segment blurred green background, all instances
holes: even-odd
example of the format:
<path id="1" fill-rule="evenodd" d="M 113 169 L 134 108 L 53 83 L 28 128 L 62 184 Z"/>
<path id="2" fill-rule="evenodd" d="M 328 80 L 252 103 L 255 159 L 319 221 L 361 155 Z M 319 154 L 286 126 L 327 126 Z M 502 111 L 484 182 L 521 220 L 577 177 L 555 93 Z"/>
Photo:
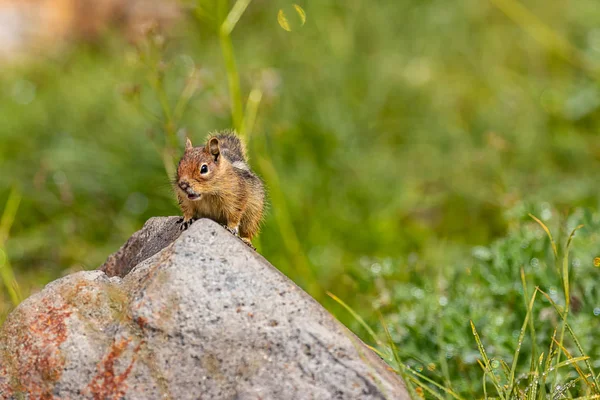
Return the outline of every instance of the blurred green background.
<path id="1" fill-rule="evenodd" d="M 328 0 L 298 3 L 307 14 L 304 26 L 288 1 L 252 1 L 231 34 L 244 116 L 259 108 L 249 136 L 250 163 L 269 188 L 270 207 L 256 247 L 270 262 L 316 297 L 341 320 L 372 345 L 374 341 L 350 314 L 325 294 L 327 290 L 342 299 L 378 333 L 382 333 L 381 314 L 405 364 L 469 399 L 482 396 L 482 371 L 476 360 L 480 356 L 468 322 L 473 320 L 491 356 L 510 362 L 526 312 L 519 268 L 524 268 L 530 293 L 536 285 L 564 305 L 563 283 L 545 233 L 527 214 L 531 212 L 547 224 L 560 245 L 576 224 L 585 223 L 573 241 L 571 289 L 579 307 L 569 317 L 595 367 L 600 369 L 600 342 L 593 340 L 600 313 L 600 296 L 594 284 L 600 272 L 592 263 L 600 253 L 598 172 L 600 168 L 600 9 L 597 0 L 572 2 L 531 0 L 388 1 Z M 165 167 L 182 149 L 186 134 L 198 145 L 210 131 L 234 127 L 227 78 L 232 66 L 224 61 L 218 29 L 233 2 L 184 2 L 181 19 L 164 32 L 151 29 L 133 45 L 116 26 L 91 40 L 74 40 L 62 50 L 2 65 L 0 88 L 0 211 L 6 206 L 5 229 L 16 209 L 10 233 L 0 228 L 0 257 L 6 282 L 10 264 L 23 299 L 65 273 L 96 268 L 151 216 L 179 214 Z M 560 319 L 542 299 L 532 312 L 540 345 L 547 346 Z M 4 318 L 13 306 L 10 282 L 0 290 L 0 313 Z M 277 18 L 279 10 L 286 12 L 292 31 L 283 30 Z M 250 91 L 262 96 L 245 108 Z M 523 356 L 519 365 L 528 371 L 529 359 Z M 521 352 L 531 354 L 531 342 Z"/>

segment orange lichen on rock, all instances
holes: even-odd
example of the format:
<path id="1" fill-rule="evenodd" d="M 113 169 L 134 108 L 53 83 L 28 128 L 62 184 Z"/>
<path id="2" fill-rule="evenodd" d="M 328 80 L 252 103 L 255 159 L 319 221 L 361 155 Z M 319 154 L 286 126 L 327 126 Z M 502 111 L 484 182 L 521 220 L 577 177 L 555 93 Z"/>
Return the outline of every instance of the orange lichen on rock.
<path id="1" fill-rule="evenodd" d="M 138 344 L 133 350 L 133 354 L 130 362 L 125 371 L 119 374 L 115 370 L 115 364 L 130 344 L 131 339 L 120 339 L 112 344 L 107 354 L 97 366 L 98 373 L 89 384 L 87 388 L 94 399 L 101 400 L 113 399 L 117 400 L 121 398 L 126 394 L 127 388 L 125 381 L 133 368 L 140 346 Z"/>
<path id="2" fill-rule="evenodd" d="M 21 391 L 27 393 L 33 398 L 52 398 L 52 390 L 61 376 L 64 365 L 64 358 L 61 353 L 60 346 L 68 337 L 67 326 L 65 321 L 73 312 L 67 304 L 51 302 L 47 297 L 40 302 L 43 308 L 36 310 L 35 315 L 27 315 L 21 316 L 25 322 L 12 325 L 13 332 L 7 332 L 16 339 L 14 356 L 10 360 L 6 368 L 13 371 L 9 375 L 16 376 L 18 383 L 15 388 L 17 392 Z"/>
<path id="3" fill-rule="evenodd" d="M 9 384 L 10 377 L 8 373 L 8 368 L 7 370 L 6 365 L 0 365 L 0 398 L 10 398 L 13 394 L 13 393 L 12 389 Z"/>

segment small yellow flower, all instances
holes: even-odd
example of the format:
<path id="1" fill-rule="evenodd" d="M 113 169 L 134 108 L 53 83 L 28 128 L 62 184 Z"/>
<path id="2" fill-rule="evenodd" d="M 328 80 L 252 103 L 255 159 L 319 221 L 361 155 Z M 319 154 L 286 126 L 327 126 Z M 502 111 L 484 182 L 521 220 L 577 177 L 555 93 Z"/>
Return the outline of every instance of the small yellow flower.
<path id="1" fill-rule="evenodd" d="M 424 399 L 425 398 L 423 389 L 421 387 L 417 387 L 416 389 L 415 387 L 415 391 L 416 393 L 419 397 Z"/>

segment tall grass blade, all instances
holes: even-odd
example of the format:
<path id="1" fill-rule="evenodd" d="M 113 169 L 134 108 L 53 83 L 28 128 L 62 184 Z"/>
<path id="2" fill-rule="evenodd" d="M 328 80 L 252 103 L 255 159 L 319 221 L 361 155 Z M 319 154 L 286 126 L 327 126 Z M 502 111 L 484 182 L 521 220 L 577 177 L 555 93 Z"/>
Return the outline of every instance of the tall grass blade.
<path id="1" fill-rule="evenodd" d="M 530 212 L 528 215 L 538 223 L 546 233 L 550 240 L 551 244 L 554 254 L 555 258 L 558 258 L 557 246 L 548 227 L 539 219 L 532 214 Z"/>
<path id="2" fill-rule="evenodd" d="M 503 360 L 501 360 L 499 361 L 502 368 L 502 370 L 506 380 L 508 381 L 510 374 L 510 367 L 508 367 L 508 364 Z"/>
<path id="3" fill-rule="evenodd" d="M 3 211 L 2 217 L 0 219 L 0 276 L 8 293 L 12 303 L 16 306 L 21 302 L 22 298 L 20 288 L 17 282 L 7 255 L 4 246 L 16 217 L 22 196 L 18 188 L 15 185 L 11 190 Z"/>
<path id="4" fill-rule="evenodd" d="M 565 326 L 570 335 L 579 351 L 582 356 L 585 356 L 585 353 L 577 337 L 569 324 L 565 322 Z M 598 383 L 598 378 L 593 369 L 591 364 L 589 360 L 585 360 L 586 366 L 591 373 L 594 385 L 594 390 L 597 392 L 600 387 Z M 564 315 L 556 304 L 549 295 L 540 289 L 538 289 L 546 298 L 551 304 L 560 317 L 564 320 Z"/>
<path id="5" fill-rule="evenodd" d="M 395 361 L 398 367 L 398 370 L 403 381 L 407 383 L 407 388 L 411 397 L 416 398 L 417 395 L 414 389 L 409 383 L 408 377 L 406 373 L 407 368 L 404 365 L 401 360 L 394 342 L 387 326 L 381 315 L 379 315 L 387 339 Z"/>
<path id="6" fill-rule="evenodd" d="M 597 71 L 577 48 L 549 27 L 517 0 L 491 0 L 493 4 L 503 12 L 518 25 L 547 49 L 555 53 L 572 65 L 581 69 L 590 74 L 592 78 L 597 78 Z"/>
<path id="7" fill-rule="evenodd" d="M 567 358 L 565 361 L 557 363 L 553 368 L 556 371 L 563 366 L 569 365 L 573 365 L 580 377 L 585 381 L 586 385 L 590 385 L 586 375 L 576 363 L 579 361 L 585 361 L 589 359 L 588 355 L 574 358 L 566 348 L 559 342 L 554 339 L 559 347 L 565 354 Z"/>
<path id="8" fill-rule="evenodd" d="M 406 368 L 406 372 L 414 375 L 420 379 L 429 383 L 443 391 L 447 394 L 458 400 L 464 400 L 460 395 L 456 393 L 452 390 L 443 386 L 424 375 L 410 368 Z M 409 378 L 414 380 L 417 385 L 423 388 L 427 385 L 425 385 L 419 381 L 414 378 Z"/>
<path id="9" fill-rule="evenodd" d="M 0 276 L 8 293 L 12 303 L 15 306 L 19 304 L 22 300 L 20 288 L 17 282 L 8 258 L 2 248 L 0 248 Z"/>
<path id="10" fill-rule="evenodd" d="M 508 381 L 509 389 L 509 396 L 515 388 L 515 383 L 514 378 L 520 352 L 530 318 L 537 293 L 537 289 L 536 287 L 527 307 L 527 312 L 518 338 L 517 347 L 515 351 Z"/>
<path id="11" fill-rule="evenodd" d="M 440 394 L 436 392 L 432 389 L 418 380 L 418 379 L 411 377 L 407 378 L 413 383 L 424 390 L 430 394 L 435 398 L 440 400 L 444 400 L 444 397 Z"/>
<path id="12" fill-rule="evenodd" d="M 259 88 L 253 88 L 248 97 L 240 134 L 244 137 L 246 137 L 248 141 L 250 137 L 254 128 L 256 118 L 263 93 Z"/>
<path id="13" fill-rule="evenodd" d="M 539 358 L 538 361 L 535 365 L 534 371 L 533 374 L 533 379 L 530 384 L 529 384 L 527 389 L 531 391 L 528 394 L 527 399 L 532 400 L 536 400 L 537 398 L 538 387 L 540 387 L 541 386 L 539 382 L 540 378 L 539 373 L 539 367 L 542 365 L 543 361 L 544 354 L 542 353 Z"/>
<path id="14" fill-rule="evenodd" d="M 530 367 L 530 371 L 534 371 L 536 367 L 537 355 L 537 347 L 534 323 L 533 322 L 533 318 L 530 318 L 529 320 L 530 340 L 531 338 L 532 351 Z M 529 312 L 527 297 L 528 295 L 528 291 L 525 273 L 524 268 L 520 268 L 520 273 L 521 281 L 523 289 L 523 298 L 524 304 L 528 311 Z M 534 377 L 531 373 L 529 376 L 529 385 L 533 382 Z"/>
<path id="15" fill-rule="evenodd" d="M 581 379 L 581 377 L 579 377 L 562 386 L 557 388 L 552 394 L 552 396 L 553 400 L 557 400 L 563 397 L 564 397 L 568 390 L 574 387 Z"/>
<path id="16" fill-rule="evenodd" d="M 199 83 L 198 72 L 197 68 L 193 68 L 186 80 L 186 84 L 180 94 L 176 104 L 174 108 L 173 115 L 174 124 L 178 126 L 191 99 L 199 88 Z"/>
<path id="17" fill-rule="evenodd" d="M 323 291 L 310 264 L 297 235 L 295 225 L 292 220 L 285 196 L 281 189 L 279 175 L 270 159 L 263 157 L 257 157 L 257 162 L 266 181 L 270 183 L 270 197 L 273 205 L 276 223 L 280 230 L 283 243 L 290 256 L 293 260 L 299 274 L 305 281 L 307 291 L 318 301 L 322 299 Z"/>
<path id="18" fill-rule="evenodd" d="M 22 197 L 19 190 L 16 186 L 11 189 L 6 203 L 4 209 L 2 216 L 0 219 L 0 246 L 4 246 L 5 243 L 8 238 L 10 230 L 14 222 L 20 203 Z"/>
<path id="19" fill-rule="evenodd" d="M 486 353 L 483 345 L 473 322 L 470 321 L 471 328 L 476 341 L 478 346 L 479 351 L 483 359 L 485 367 L 483 372 L 489 374 L 492 381 L 501 399 L 505 399 L 504 392 L 497 378 L 492 369 L 490 361 Z"/>
<path id="20" fill-rule="evenodd" d="M 364 319 L 342 300 L 331 292 L 326 292 L 326 294 L 339 304 L 351 314 L 354 319 L 370 334 L 374 342 L 381 346 L 383 343 L 379 339 L 373 330 L 364 320 Z"/>
<path id="21" fill-rule="evenodd" d="M 559 345 L 562 349 L 564 340 L 565 330 L 565 325 L 567 322 L 568 316 L 570 309 L 570 298 L 569 275 L 569 252 L 573 237 L 577 230 L 581 229 L 584 225 L 579 225 L 574 229 L 573 229 L 568 238 L 564 253 L 561 273 L 563 282 L 563 287 L 565 299 L 565 311 L 564 316 L 563 323 L 559 340 Z M 556 371 L 555 380 L 555 386 L 557 385 L 558 379 L 558 371 Z M 560 362 L 560 352 L 557 356 L 557 363 Z"/>
<path id="22" fill-rule="evenodd" d="M 477 359 L 477 361 L 480 366 L 484 372 L 482 379 L 482 383 L 484 395 L 484 399 L 488 399 L 487 390 L 487 376 L 486 369 L 484 365 L 481 361 L 482 360 Z"/>
<path id="23" fill-rule="evenodd" d="M 544 365 L 543 371 L 549 371 L 551 368 L 552 362 L 557 353 L 558 349 L 555 349 L 554 345 L 557 332 L 557 329 L 554 329 L 552 337 L 550 343 L 547 356 Z M 545 394 L 545 390 L 546 384 L 547 374 L 543 373 L 540 380 L 540 386 L 542 389 L 542 394 Z M 543 352 L 540 358 L 540 366 L 542 363 Z"/>
<path id="24" fill-rule="evenodd" d="M 369 349 L 374 352 L 383 359 L 386 359 L 387 356 L 382 352 L 378 349 L 374 347 L 367 344 L 364 345 Z"/>
<path id="25" fill-rule="evenodd" d="M 227 19 L 231 13 L 230 11 L 227 16 L 223 15 L 226 11 L 228 0 L 219 0 L 219 19 L 223 21 L 219 29 L 220 44 L 224 60 L 228 81 L 232 118 L 234 127 L 237 132 L 242 132 L 243 110 L 241 93 L 239 76 L 230 34 L 237 21 L 245 9 L 247 4 L 243 8 L 239 7 L 234 16 L 232 16 L 231 21 L 227 24 Z M 241 10 L 239 16 L 235 20 L 235 16 Z M 242 0 L 242 7 L 245 1 Z"/>
<path id="26" fill-rule="evenodd" d="M 221 26 L 221 34 L 226 35 L 230 35 L 234 29 L 237 23 L 245 11 L 249 4 L 250 4 L 251 0 L 237 0 Z"/>
<path id="27" fill-rule="evenodd" d="M 450 374 L 445 352 L 440 350 L 438 353 L 438 358 L 440 365 L 441 372 L 444 379 L 444 385 L 452 391 L 452 386 Z M 444 333 L 444 323 L 439 323 L 436 330 L 437 336 L 437 342 L 440 349 L 445 348 Z"/>

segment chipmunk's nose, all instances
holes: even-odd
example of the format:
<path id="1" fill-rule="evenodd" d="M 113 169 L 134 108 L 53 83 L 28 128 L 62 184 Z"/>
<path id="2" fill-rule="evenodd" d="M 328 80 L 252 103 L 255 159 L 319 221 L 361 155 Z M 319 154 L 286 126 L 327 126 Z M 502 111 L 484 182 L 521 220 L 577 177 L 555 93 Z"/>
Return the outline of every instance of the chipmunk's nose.
<path id="1" fill-rule="evenodd" d="M 178 184 L 180 188 L 184 191 L 186 191 L 189 187 L 189 183 L 187 181 L 183 180 L 178 183 Z"/>

